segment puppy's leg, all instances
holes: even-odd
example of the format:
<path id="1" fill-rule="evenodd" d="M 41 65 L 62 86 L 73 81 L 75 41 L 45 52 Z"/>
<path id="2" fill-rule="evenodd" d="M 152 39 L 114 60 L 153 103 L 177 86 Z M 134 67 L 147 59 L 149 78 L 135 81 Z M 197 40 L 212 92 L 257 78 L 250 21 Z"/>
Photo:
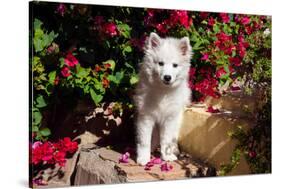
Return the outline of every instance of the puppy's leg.
<path id="1" fill-rule="evenodd" d="M 137 125 L 137 163 L 143 165 L 150 161 L 151 145 L 151 137 L 155 121 L 149 116 L 143 115 L 140 116 L 138 116 Z"/>
<path id="2" fill-rule="evenodd" d="M 177 145 L 178 134 L 180 127 L 181 119 L 181 115 L 178 115 L 174 117 L 171 117 L 164 122 L 164 123 L 160 129 L 160 137 L 161 155 L 162 159 L 166 161 L 172 161 L 177 160 L 177 155 L 179 154 L 178 143 Z"/>
<path id="3" fill-rule="evenodd" d="M 152 133 L 151 146 L 151 152 L 153 152 L 159 147 L 160 143 L 159 128 L 159 126 L 157 125 L 155 125 Z"/>

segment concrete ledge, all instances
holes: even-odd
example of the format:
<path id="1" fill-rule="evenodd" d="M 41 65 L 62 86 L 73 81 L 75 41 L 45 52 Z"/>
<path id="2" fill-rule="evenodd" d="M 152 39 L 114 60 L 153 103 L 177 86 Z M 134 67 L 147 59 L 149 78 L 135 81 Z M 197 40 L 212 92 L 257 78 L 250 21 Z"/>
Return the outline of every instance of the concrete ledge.
<path id="1" fill-rule="evenodd" d="M 217 169 L 219 169 L 222 164 L 226 164 L 230 162 L 230 158 L 233 151 L 237 142 L 237 141 L 231 139 L 227 134 L 228 131 L 233 131 L 235 127 L 239 125 L 246 129 L 250 128 L 254 121 L 244 118 L 242 118 L 230 112 L 212 113 L 206 112 L 206 108 L 202 107 L 193 107 L 187 109 L 184 114 L 184 116 L 179 138 L 179 143 L 181 150 L 185 151 L 202 160 L 209 163 Z M 229 174 L 234 175 L 249 174 L 250 170 L 243 156 L 241 156 L 240 164 Z"/>

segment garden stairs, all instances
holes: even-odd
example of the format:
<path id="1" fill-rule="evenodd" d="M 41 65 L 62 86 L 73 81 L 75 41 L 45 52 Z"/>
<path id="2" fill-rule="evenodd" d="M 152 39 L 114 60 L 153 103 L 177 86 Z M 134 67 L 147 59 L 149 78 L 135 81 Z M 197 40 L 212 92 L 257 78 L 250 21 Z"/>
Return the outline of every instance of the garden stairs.
<path id="1" fill-rule="evenodd" d="M 238 92 L 222 97 L 218 99 L 207 98 L 205 104 L 194 104 L 186 109 L 184 116 L 183 123 L 179 138 L 179 144 L 182 152 L 178 161 L 172 162 L 173 170 L 166 172 L 162 172 L 159 165 L 155 165 L 151 170 L 147 171 L 143 167 L 136 164 L 134 155 L 130 158 L 128 163 L 119 163 L 119 159 L 124 151 L 112 148 L 109 146 L 100 147 L 96 142 L 102 137 L 93 134 L 93 132 L 85 131 L 75 138 L 80 141 L 78 152 L 71 158 L 67 160 L 66 167 L 47 169 L 40 173 L 44 180 L 48 180 L 48 187 L 53 186 L 60 186 L 113 183 L 133 182 L 181 179 L 195 177 L 214 176 L 218 175 L 221 164 L 226 164 L 230 162 L 230 158 L 237 141 L 229 137 L 227 133 L 235 130 L 238 125 L 247 130 L 254 125 L 254 120 L 251 118 L 257 106 L 257 99 L 250 96 L 245 96 Z M 240 164 L 228 174 L 233 175 L 249 174 L 250 170 L 243 156 L 241 156 Z M 89 108 L 82 105 L 77 107 L 73 114 L 65 118 L 64 124 L 69 126 L 74 123 L 73 118 L 75 113 L 87 112 Z M 221 111 L 217 113 L 212 113 L 206 112 L 207 106 L 213 106 Z M 79 123 L 85 127 L 95 127 L 98 123 L 89 121 L 86 123 Z M 118 131 L 116 135 L 121 136 L 124 132 Z M 60 172 L 65 174 L 58 174 Z"/>

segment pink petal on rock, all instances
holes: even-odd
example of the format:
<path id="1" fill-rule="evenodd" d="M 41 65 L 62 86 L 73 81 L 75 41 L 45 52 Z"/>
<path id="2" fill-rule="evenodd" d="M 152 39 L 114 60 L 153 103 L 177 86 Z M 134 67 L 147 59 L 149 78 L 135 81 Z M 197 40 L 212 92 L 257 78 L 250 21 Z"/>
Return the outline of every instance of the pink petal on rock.
<path id="1" fill-rule="evenodd" d="M 161 164 L 162 162 L 161 158 L 154 158 L 149 162 L 152 162 L 154 164 Z"/>
<path id="2" fill-rule="evenodd" d="M 168 165 L 168 163 L 163 163 L 165 164 L 162 164 L 160 168 L 162 172 L 167 172 L 172 170 L 173 168 L 173 166 L 172 165 Z"/>
<path id="3" fill-rule="evenodd" d="M 126 154 L 122 154 L 120 160 L 119 158 L 119 163 L 128 163 L 129 161 L 128 160 L 130 156 L 129 152 L 124 153 Z"/>

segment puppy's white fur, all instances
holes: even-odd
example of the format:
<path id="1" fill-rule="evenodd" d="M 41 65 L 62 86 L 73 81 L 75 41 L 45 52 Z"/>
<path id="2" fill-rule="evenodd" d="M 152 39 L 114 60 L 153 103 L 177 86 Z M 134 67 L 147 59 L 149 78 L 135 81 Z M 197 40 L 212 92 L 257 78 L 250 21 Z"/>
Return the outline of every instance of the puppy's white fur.
<path id="1" fill-rule="evenodd" d="M 166 161 L 172 161 L 177 159 L 178 147 L 177 141 L 179 132 L 182 114 L 185 106 L 191 103 L 191 91 L 188 85 L 188 75 L 192 53 L 192 49 L 190 45 L 189 38 L 185 37 L 180 39 L 172 38 L 161 38 L 155 33 L 151 33 L 145 44 L 145 55 L 142 64 L 140 65 L 139 82 L 136 89 L 136 95 L 133 97 L 137 108 L 137 122 L 136 126 L 137 134 L 137 163 L 144 165 L 150 161 L 150 154 L 160 143 L 161 158 Z"/>

